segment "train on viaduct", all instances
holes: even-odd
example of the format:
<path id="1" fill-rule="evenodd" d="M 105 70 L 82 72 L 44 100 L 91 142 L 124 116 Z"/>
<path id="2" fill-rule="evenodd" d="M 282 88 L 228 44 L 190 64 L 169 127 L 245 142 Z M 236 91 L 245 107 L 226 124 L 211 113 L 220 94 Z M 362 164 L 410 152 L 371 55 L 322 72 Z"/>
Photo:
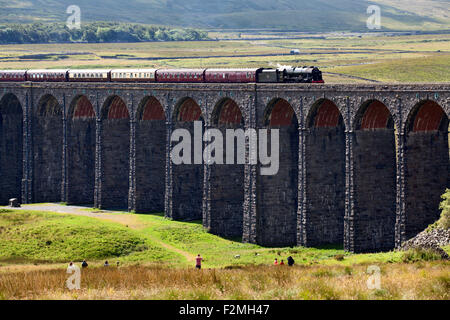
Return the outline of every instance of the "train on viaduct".
<path id="1" fill-rule="evenodd" d="M 320 246 L 332 244 L 341 245 L 349 252 L 372 252 L 394 249 L 438 219 L 440 198 L 449 184 L 449 148 L 450 84 L 235 84 L 119 83 L 51 83 L 9 82 L 0 84 L 0 204 L 6 204 L 9 198 L 18 197 L 22 203 L 59 202 L 88 205 L 107 209 L 122 208 L 137 212 L 165 212 L 166 217 L 176 220 L 202 220 L 205 228 L 211 233 L 265 246 Z M 250 128 L 278 128 L 280 136 L 280 166 L 276 176 L 259 175 L 260 164 L 210 165 L 173 165 L 170 160 L 171 134 L 177 128 L 193 129 L 193 121 L 201 120 L 205 129 Z"/>

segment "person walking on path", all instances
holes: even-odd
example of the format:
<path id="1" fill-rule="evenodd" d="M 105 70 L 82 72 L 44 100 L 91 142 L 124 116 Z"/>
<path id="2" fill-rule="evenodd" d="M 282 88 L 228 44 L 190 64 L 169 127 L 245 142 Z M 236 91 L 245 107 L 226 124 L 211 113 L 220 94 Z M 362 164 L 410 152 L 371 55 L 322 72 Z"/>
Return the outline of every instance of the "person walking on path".
<path id="1" fill-rule="evenodd" d="M 201 264 L 203 259 L 199 253 L 198 256 L 196 258 L 196 267 L 197 269 L 201 269 Z"/>

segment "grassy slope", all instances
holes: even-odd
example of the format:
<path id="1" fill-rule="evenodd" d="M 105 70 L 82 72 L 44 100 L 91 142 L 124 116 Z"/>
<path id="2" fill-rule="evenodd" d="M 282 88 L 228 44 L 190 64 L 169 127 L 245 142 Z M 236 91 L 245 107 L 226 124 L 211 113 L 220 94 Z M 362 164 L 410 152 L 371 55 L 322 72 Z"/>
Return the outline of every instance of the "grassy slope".
<path id="1" fill-rule="evenodd" d="M 81 0 L 75 3 L 80 6 L 83 19 L 88 20 L 120 21 L 157 24 L 215 28 L 271 28 L 294 29 L 304 31 L 366 30 L 366 10 L 369 4 L 376 2 L 382 7 L 383 28 L 402 30 L 408 29 L 418 30 L 449 29 L 449 20 L 442 13 L 442 9 L 447 6 L 444 2 L 436 0 L 426 0 L 426 10 L 422 10 L 424 1 L 416 1 L 420 4 L 407 6 L 392 1 L 374 0 L 376 1 L 342 0 L 338 2 L 331 0 L 319 0 L 315 1 L 303 0 L 229 0 L 225 1 L 217 0 L 193 0 L 189 1 L 179 0 L 151 0 L 143 1 L 139 0 L 121 1 L 101 0 L 97 1 Z M 65 13 L 67 7 L 74 2 L 70 0 L 57 1 L 53 0 L 0 0 L 1 11 L 0 16 L 2 22 L 57 21 L 65 21 L 67 17 Z"/>
<path id="2" fill-rule="evenodd" d="M 132 230 L 116 224 L 86 217 L 51 213 L 31 212 L 2 212 L 0 216 L 0 261 L 12 263 L 17 262 L 27 263 L 34 262 L 66 262 L 70 260 L 79 261 L 83 259 L 96 260 L 114 257 L 127 256 L 137 259 L 145 252 L 145 258 L 155 260 L 170 260 L 179 258 L 168 251 L 149 242 L 142 236 Z"/>
<path id="3" fill-rule="evenodd" d="M 79 261 L 84 258 L 93 261 L 114 257 L 114 261 L 119 260 L 126 263 L 162 263 L 174 266 L 183 266 L 192 265 L 194 256 L 200 253 L 205 259 L 205 267 L 219 267 L 245 265 L 269 264 L 276 258 L 285 260 L 290 255 L 300 264 L 333 264 L 349 265 L 355 263 L 392 262 L 401 261 L 401 254 L 395 252 L 361 255 L 349 254 L 338 248 L 328 248 L 318 249 L 297 247 L 293 248 L 267 248 L 225 239 L 207 233 L 200 224 L 171 221 L 157 215 L 135 215 L 127 213 L 120 213 L 125 216 L 137 217 L 140 225 L 139 229 L 132 230 L 124 225 L 108 222 L 94 218 L 80 216 L 35 212 L 20 210 L 22 211 L 0 213 L 0 260 L 4 263 L 29 263 L 35 261 L 56 262 Z M 335 255 L 346 255 L 342 262 L 335 259 Z M 240 254 L 240 258 L 234 257 Z M 50 240 L 51 244 L 46 243 Z"/>

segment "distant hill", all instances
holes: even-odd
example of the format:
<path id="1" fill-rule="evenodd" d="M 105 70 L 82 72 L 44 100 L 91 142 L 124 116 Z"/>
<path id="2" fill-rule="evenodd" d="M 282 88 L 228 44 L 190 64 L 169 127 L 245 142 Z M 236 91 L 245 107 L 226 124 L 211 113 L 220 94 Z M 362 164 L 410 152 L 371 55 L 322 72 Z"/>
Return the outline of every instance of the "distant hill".
<path id="1" fill-rule="evenodd" d="M 67 19 L 66 9 L 69 5 L 76 4 L 81 8 L 83 21 L 115 21 L 187 27 L 237 29 L 275 29 L 311 32 L 349 31 L 366 31 L 367 7 L 371 4 L 379 4 L 382 10 L 382 30 L 450 30 L 450 18 L 448 14 L 450 7 L 450 0 L 338 0 L 170 0 L 77 0 L 0 0 L 0 23 L 26 23 L 39 21 L 46 22 L 63 22 Z"/>

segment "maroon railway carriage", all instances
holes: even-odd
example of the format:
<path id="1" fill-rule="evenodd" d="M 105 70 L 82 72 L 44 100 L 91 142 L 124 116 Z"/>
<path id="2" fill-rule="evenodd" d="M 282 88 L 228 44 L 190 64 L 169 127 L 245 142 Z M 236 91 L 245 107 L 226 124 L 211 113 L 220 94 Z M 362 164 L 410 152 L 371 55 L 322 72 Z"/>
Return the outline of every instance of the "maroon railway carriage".
<path id="1" fill-rule="evenodd" d="M 68 73 L 68 81 L 71 82 L 108 82 L 111 80 L 110 71 L 112 70 L 100 69 L 81 69 L 77 70 L 69 70 Z"/>
<path id="2" fill-rule="evenodd" d="M 212 83 L 246 83 L 257 82 L 257 75 L 263 68 L 249 68 L 247 69 L 206 69 L 205 74 L 205 82 Z"/>
<path id="3" fill-rule="evenodd" d="M 156 72 L 156 82 L 168 82 L 175 83 L 179 82 L 184 83 L 188 82 L 189 83 L 199 83 L 204 82 L 204 77 L 205 69 L 158 69 Z"/>
<path id="4" fill-rule="evenodd" d="M 26 74 L 26 77 L 28 81 L 39 82 L 63 82 L 67 81 L 67 76 L 68 70 L 58 69 L 53 69 L 55 70 L 48 69 L 50 70 L 28 70 Z"/>
<path id="5" fill-rule="evenodd" d="M 10 82 L 19 81 L 26 81 L 26 70 L 0 70 L 0 81 L 12 81 Z"/>

